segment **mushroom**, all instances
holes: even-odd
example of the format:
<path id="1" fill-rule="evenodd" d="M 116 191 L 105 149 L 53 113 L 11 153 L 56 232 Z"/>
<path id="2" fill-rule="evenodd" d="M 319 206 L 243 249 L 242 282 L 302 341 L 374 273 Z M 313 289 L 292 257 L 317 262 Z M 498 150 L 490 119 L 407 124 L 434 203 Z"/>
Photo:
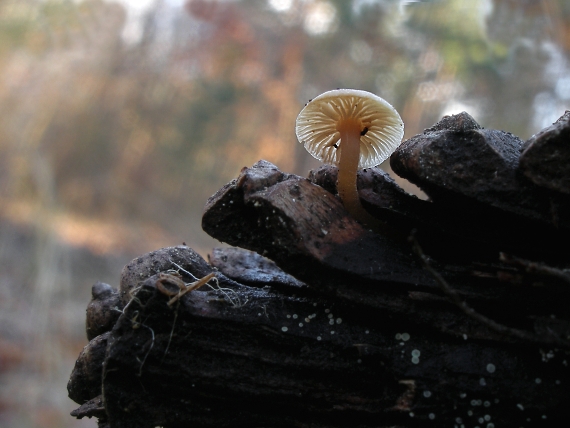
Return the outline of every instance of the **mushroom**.
<path id="1" fill-rule="evenodd" d="M 307 103 L 296 118 L 296 134 L 299 141 L 311 155 L 322 162 L 338 166 L 337 190 L 344 206 L 353 217 L 371 228 L 380 222 L 370 215 L 361 205 L 356 185 L 357 173 L 359 169 L 376 166 L 388 158 L 401 143 L 404 131 L 404 126 L 399 114 L 387 101 L 367 91 L 347 89 L 338 89 L 325 92 Z"/>

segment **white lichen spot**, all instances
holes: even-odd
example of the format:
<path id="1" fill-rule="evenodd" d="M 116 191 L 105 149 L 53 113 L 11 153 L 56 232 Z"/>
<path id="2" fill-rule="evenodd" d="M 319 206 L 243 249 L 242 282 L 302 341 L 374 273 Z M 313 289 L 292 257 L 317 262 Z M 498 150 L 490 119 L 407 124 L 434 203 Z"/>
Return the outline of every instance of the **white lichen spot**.
<path id="1" fill-rule="evenodd" d="M 455 421 L 456 421 L 457 424 L 462 424 L 462 419 L 461 417 L 457 417 Z"/>
<path id="2" fill-rule="evenodd" d="M 435 419 L 435 415 L 434 413 L 430 413 L 428 416 L 428 417 L 430 420 L 434 420 Z"/>
<path id="3" fill-rule="evenodd" d="M 461 399 L 462 397 L 462 399 L 466 397 L 468 395 L 465 393 L 460 393 L 459 395 Z"/>
<path id="4" fill-rule="evenodd" d="M 326 308 L 328 309 L 325 309 L 325 313 L 328 313 L 326 314 L 330 313 L 330 309 Z"/>
<path id="5" fill-rule="evenodd" d="M 485 378 L 480 378 L 479 383 L 482 386 L 486 386 L 486 382 Z"/>
<path id="6" fill-rule="evenodd" d="M 409 416 L 412 417 L 414 417 L 414 413 L 413 412 L 409 412 Z"/>
<path id="7" fill-rule="evenodd" d="M 555 355 L 552 349 L 547 352 L 542 351 L 544 350 L 540 350 L 543 362 L 547 362 L 551 359 L 554 358 Z"/>
<path id="8" fill-rule="evenodd" d="M 299 324 L 299 327 L 303 327 L 304 325 L 301 321 Z"/>
<path id="9" fill-rule="evenodd" d="M 536 378 L 535 381 L 538 385 L 539 384 L 543 381 L 539 378 Z"/>
<path id="10" fill-rule="evenodd" d="M 298 315 L 297 314 L 293 314 L 292 317 L 293 319 L 297 319 L 298 317 Z"/>
<path id="11" fill-rule="evenodd" d="M 330 319 L 331 319 L 335 316 L 333 314 L 329 314 L 328 317 Z"/>
<path id="12" fill-rule="evenodd" d="M 395 335 L 395 339 L 399 341 L 400 339 L 401 341 L 401 335 L 402 334 L 398 333 Z"/>
<path id="13" fill-rule="evenodd" d="M 369 334 L 369 330 L 367 330 L 366 329 L 365 334 Z"/>
<path id="14" fill-rule="evenodd" d="M 412 349 L 411 355 L 414 357 L 420 357 L 421 353 L 419 350 L 415 349 L 413 351 Z"/>
<path id="15" fill-rule="evenodd" d="M 488 401 L 484 401 L 483 403 L 484 407 L 490 407 L 491 403 Z"/>
<path id="16" fill-rule="evenodd" d="M 523 405 L 519 403 L 518 405 L 517 403 L 517 407 L 522 411 L 524 411 L 524 407 Z"/>
<path id="17" fill-rule="evenodd" d="M 304 319 L 306 323 L 309 323 L 310 321 L 310 319 L 311 318 L 307 317 Z"/>
<path id="18" fill-rule="evenodd" d="M 321 232 L 325 235 L 329 234 L 327 233 L 329 232 L 324 229 L 321 229 Z"/>
<path id="19" fill-rule="evenodd" d="M 322 340 L 321 336 L 317 336 L 317 340 L 320 341 Z"/>
<path id="20" fill-rule="evenodd" d="M 410 334 L 406 333 L 402 333 L 401 338 L 401 340 L 406 341 L 408 341 L 410 338 L 411 337 Z"/>
<path id="21" fill-rule="evenodd" d="M 488 422 L 489 421 L 491 420 L 491 416 L 487 414 L 485 415 L 484 416 L 484 420 Z"/>
<path id="22" fill-rule="evenodd" d="M 411 361 L 412 361 L 413 364 L 418 364 L 420 360 L 419 359 L 418 357 L 412 357 Z"/>
<path id="23" fill-rule="evenodd" d="M 463 334 L 463 339 L 466 340 L 468 339 L 468 336 L 465 334 Z"/>
<path id="24" fill-rule="evenodd" d="M 473 411 L 472 410 L 468 410 L 467 412 L 468 416 L 472 416 L 473 415 Z"/>
<path id="25" fill-rule="evenodd" d="M 342 323 L 342 319 L 341 318 L 337 318 L 336 320 L 336 324 L 341 324 Z"/>
<path id="26" fill-rule="evenodd" d="M 431 397 L 432 394 L 431 391 L 427 390 L 423 392 L 423 396 L 427 398 Z"/>
<path id="27" fill-rule="evenodd" d="M 496 369 L 495 365 L 491 363 L 489 363 L 488 365 L 487 363 L 486 370 L 490 373 L 494 373 Z"/>
<path id="28" fill-rule="evenodd" d="M 286 316 L 288 319 L 292 317 L 290 316 L 292 315 L 288 314 Z"/>
<path id="29" fill-rule="evenodd" d="M 288 327 L 284 326 L 280 329 L 284 332 L 287 332 L 288 331 Z"/>
<path id="30" fill-rule="evenodd" d="M 362 363 L 362 361 L 363 360 L 359 359 L 358 358 L 357 363 L 361 364 L 359 363 Z"/>
<path id="31" fill-rule="evenodd" d="M 334 329 L 333 331 L 330 332 L 331 335 L 334 335 L 335 333 Z"/>
<path id="32" fill-rule="evenodd" d="M 332 319 L 329 320 L 329 325 L 334 325 L 334 320 Z"/>

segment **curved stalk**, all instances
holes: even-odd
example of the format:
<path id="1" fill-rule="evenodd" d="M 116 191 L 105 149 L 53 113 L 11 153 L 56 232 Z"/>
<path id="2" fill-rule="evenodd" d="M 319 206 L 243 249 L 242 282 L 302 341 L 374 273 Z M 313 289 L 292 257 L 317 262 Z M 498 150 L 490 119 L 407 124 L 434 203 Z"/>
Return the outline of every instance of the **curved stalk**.
<path id="1" fill-rule="evenodd" d="M 361 204 L 357 189 L 357 173 L 360 154 L 360 146 L 361 126 L 360 121 L 345 121 L 338 128 L 341 140 L 339 148 L 340 152 L 340 157 L 338 169 L 337 190 L 345 208 L 351 215 L 362 223 L 369 227 L 374 228 L 378 226 L 380 222 L 369 214 Z"/>

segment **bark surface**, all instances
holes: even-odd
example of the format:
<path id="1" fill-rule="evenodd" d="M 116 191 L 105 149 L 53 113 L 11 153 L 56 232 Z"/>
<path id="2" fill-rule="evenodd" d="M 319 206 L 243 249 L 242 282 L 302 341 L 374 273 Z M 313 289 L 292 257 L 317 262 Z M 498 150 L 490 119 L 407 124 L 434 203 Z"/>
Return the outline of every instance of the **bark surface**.
<path id="1" fill-rule="evenodd" d="M 374 167 L 359 173 L 358 184 L 362 205 L 386 226 L 382 235 L 369 231 L 348 215 L 336 195 L 336 168 L 323 166 L 305 178 L 287 174 L 264 160 L 247 169 L 208 200 L 203 217 L 203 229 L 217 239 L 239 248 L 216 248 L 207 262 L 187 246 L 164 248 L 137 258 L 124 268 L 119 289 L 96 283 L 86 319 L 90 342 L 79 357 L 68 385 L 70 397 L 82 406 L 72 414 L 77 417 L 97 417 L 101 427 L 184 427 L 188 426 L 299 427 L 548 426 L 563 414 L 570 396 L 568 362 L 570 347 L 568 218 L 564 211 L 569 205 L 564 178 L 544 180 L 535 167 L 541 151 L 507 133 L 482 129 L 468 114 L 450 116 L 404 143 L 391 158 L 393 170 L 421 187 L 431 198 L 427 202 L 407 194 L 384 172 Z"/>

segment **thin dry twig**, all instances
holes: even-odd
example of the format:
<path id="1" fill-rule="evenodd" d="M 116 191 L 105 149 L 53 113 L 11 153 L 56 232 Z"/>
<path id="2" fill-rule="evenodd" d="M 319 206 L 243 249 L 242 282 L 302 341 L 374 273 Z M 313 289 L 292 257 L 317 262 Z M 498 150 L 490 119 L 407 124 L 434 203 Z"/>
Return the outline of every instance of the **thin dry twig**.
<path id="1" fill-rule="evenodd" d="M 216 276 L 213 272 L 194 282 L 189 284 L 185 284 L 185 288 L 183 289 L 176 295 L 169 300 L 168 305 L 171 306 L 177 301 L 184 295 L 189 292 L 198 289 L 204 285 L 213 278 Z"/>
<path id="2" fill-rule="evenodd" d="M 146 352 L 141 362 L 140 357 L 135 357 L 140 364 L 138 375 L 139 378 L 142 374 L 142 370 L 147 358 L 154 346 L 155 340 L 155 334 L 153 329 L 142 322 L 138 320 L 139 312 L 138 310 L 133 313 L 134 317 L 130 319 L 133 329 L 137 329 L 141 327 L 141 326 L 147 328 L 151 333 L 151 341 L 149 349 Z"/>
<path id="3" fill-rule="evenodd" d="M 479 313 L 472 308 L 464 301 L 456 290 L 452 288 L 439 272 L 438 272 L 430 265 L 429 258 L 423 251 L 416 238 L 413 231 L 409 238 L 414 252 L 420 259 L 426 270 L 431 273 L 445 295 L 464 313 L 497 333 L 517 338 L 524 341 L 546 345 L 553 345 L 565 348 L 570 348 L 570 342 L 552 334 L 548 336 L 539 336 L 531 332 L 509 327 L 499 323 Z"/>
<path id="4" fill-rule="evenodd" d="M 551 267 L 544 264 L 523 259 L 504 253 L 500 253 L 500 260 L 511 265 L 519 267 L 524 268 L 525 272 L 530 273 L 535 273 L 550 277 L 553 277 L 569 283 L 570 283 L 570 273 L 567 271 Z"/>
<path id="5" fill-rule="evenodd" d="M 176 302 L 183 296 L 188 293 L 201 287 L 216 276 L 213 272 L 189 284 L 185 284 L 178 276 L 166 273 L 161 273 L 158 280 L 156 282 L 156 286 L 159 291 L 172 298 L 168 302 L 168 306 L 172 306 Z M 167 283 L 172 284 L 178 287 L 178 291 L 169 290 L 165 285 Z"/>
<path id="6" fill-rule="evenodd" d="M 164 352 L 162 360 L 163 361 L 167 354 L 171 344 L 172 339 L 174 335 L 174 331 L 176 323 L 178 316 L 178 310 L 174 311 L 174 319 L 172 323 L 171 329 L 168 340 L 167 345 Z"/>
<path id="7" fill-rule="evenodd" d="M 212 291 L 220 291 L 233 307 L 239 308 L 245 305 L 249 301 L 247 300 L 242 303 L 237 292 L 233 289 L 224 287 L 220 287 L 217 276 L 212 279 L 216 284 L 215 288 L 212 284 L 207 284 Z M 198 280 L 192 273 L 186 270 L 171 260 L 171 263 L 176 266 L 179 271 L 181 271 L 195 279 Z"/>

